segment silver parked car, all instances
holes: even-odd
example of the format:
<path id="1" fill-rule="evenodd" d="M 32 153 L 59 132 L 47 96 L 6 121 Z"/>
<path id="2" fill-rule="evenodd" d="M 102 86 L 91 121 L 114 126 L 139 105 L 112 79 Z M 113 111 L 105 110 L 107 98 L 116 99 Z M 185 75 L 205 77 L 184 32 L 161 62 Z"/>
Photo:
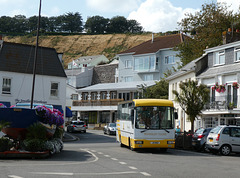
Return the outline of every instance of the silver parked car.
<path id="1" fill-rule="evenodd" d="M 67 132 L 82 132 L 86 133 L 86 126 L 84 122 L 82 121 L 71 121 L 70 125 L 67 126 Z"/>
<path id="2" fill-rule="evenodd" d="M 195 150 L 199 151 L 203 151 L 207 152 L 209 150 L 206 147 L 205 142 L 206 144 L 207 137 L 212 128 L 200 128 L 196 130 L 192 137 L 192 145 Z"/>
<path id="3" fill-rule="evenodd" d="M 210 151 L 215 152 L 215 153 L 219 152 L 223 155 L 228 155 L 232 152 L 240 152 L 240 126 L 229 126 L 225 125 L 223 126 L 218 126 L 212 129 L 209 134 L 207 138 L 207 142 L 206 145 Z"/>
<path id="4" fill-rule="evenodd" d="M 104 127 L 103 132 L 105 133 L 103 134 L 107 134 L 112 135 L 110 134 L 115 135 L 116 135 L 116 123 L 109 123 L 105 126 Z"/>

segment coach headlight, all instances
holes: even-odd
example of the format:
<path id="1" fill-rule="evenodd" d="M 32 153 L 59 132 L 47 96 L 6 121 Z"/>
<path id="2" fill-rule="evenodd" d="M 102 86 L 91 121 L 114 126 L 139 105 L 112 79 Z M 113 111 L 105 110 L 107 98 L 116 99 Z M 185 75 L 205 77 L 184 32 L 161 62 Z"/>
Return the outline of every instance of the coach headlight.
<path id="1" fill-rule="evenodd" d="M 143 141 L 134 141 L 135 144 L 143 144 Z"/>
<path id="2" fill-rule="evenodd" d="M 167 144 L 174 144 L 176 142 L 174 141 L 167 141 Z"/>

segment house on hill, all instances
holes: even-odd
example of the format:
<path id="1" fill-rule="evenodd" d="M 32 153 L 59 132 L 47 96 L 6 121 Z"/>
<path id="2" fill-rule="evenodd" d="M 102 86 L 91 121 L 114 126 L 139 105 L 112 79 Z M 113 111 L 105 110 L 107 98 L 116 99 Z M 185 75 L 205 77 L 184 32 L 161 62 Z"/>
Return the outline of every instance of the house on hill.
<path id="1" fill-rule="evenodd" d="M 107 63 L 110 61 L 103 55 L 97 55 L 93 56 L 85 56 L 79 57 L 79 58 L 72 61 L 73 62 L 68 63 L 68 69 L 77 68 L 82 68 L 80 69 L 87 67 L 92 67 L 96 66 L 101 63 Z"/>
<path id="2" fill-rule="evenodd" d="M 164 73 L 168 70 L 172 70 L 173 66 L 175 69 L 180 62 L 180 58 L 176 56 L 179 52 L 172 49 L 177 45 L 183 42 L 188 37 L 180 33 L 181 34 L 177 34 L 164 36 L 154 38 L 153 35 L 152 39 L 132 48 L 122 52 L 118 54 L 119 58 L 119 82 L 145 81 L 158 80 L 164 77 Z"/>
<path id="3" fill-rule="evenodd" d="M 0 39 L 0 75 L 1 83 L 0 81 L 1 94 L 0 103 L 3 103 L 8 106 L 14 105 L 17 103 L 26 102 L 30 102 L 32 90 L 33 72 L 35 46 L 15 43 L 6 42 Z M 65 110 L 66 100 L 66 75 L 58 55 L 55 49 L 43 47 L 39 47 L 38 51 L 36 67 L 36 78 L 35 82 L 34 103 L 50 104 L 61 111 Z"/>

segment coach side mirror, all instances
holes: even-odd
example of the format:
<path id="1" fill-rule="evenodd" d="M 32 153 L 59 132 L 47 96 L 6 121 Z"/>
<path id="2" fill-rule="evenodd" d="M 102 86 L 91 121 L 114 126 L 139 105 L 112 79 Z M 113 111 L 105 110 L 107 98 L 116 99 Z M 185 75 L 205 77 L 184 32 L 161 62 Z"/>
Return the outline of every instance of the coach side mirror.
<path id="1" fill-rule="evenodd" d="M 174 112 L 174 118 L 177 119 L 178 119 L 178 113 L 176 112 Z"/>

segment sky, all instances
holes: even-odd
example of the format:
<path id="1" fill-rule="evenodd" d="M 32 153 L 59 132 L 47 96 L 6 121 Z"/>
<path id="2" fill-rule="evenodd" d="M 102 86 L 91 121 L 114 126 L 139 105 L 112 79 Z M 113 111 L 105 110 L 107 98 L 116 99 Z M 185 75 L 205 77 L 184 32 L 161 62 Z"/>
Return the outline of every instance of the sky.
<path id="1" fill-rule="evenodd" d="M 98 15 L 107 18 L 111 18 L 117 16 L 125 16 L 128 20 L 133 19 L 140 23 L 140 24 L 144 29 L 144 31 L 148 31 L 156 33 L 170 31 L 179 30 L 177 23 L 184 18 L 184 14 L 189 13 L 193 14 L 201 9 L 202 4 L 206 3 L 217 2 L 226 2 L 229 7 L 229 10 L 233 10 L 233 12 L 237 12 L 239 10 L 240 0 L 119 0 L 52 0 L 42 0 L 42 6 L 41 15 L 49 17 L 62 15 L 69 12 L 79 12 L 83 18 L 83 22 L 86 22 L 87 18 Z M 12 17 L 16 15 L 25 15 L 27 18 L 38 14 L 39 4 L 40 0 L 0 0 L 0 16 L 8 16 Z"/>

